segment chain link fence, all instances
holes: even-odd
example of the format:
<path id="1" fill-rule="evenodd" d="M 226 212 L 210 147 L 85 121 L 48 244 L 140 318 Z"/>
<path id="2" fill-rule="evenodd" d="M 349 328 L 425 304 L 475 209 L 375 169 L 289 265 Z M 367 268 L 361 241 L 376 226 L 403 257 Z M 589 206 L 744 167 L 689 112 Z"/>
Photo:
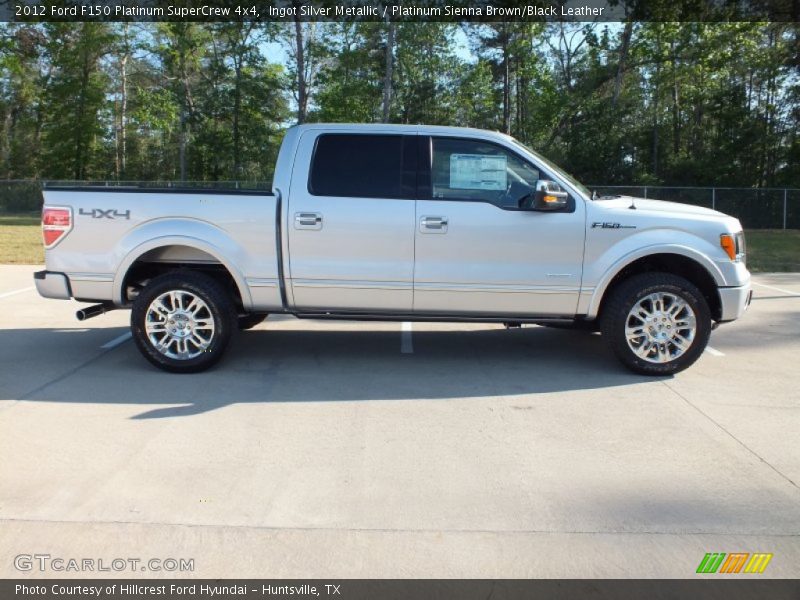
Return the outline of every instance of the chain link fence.
<path id="1" fill-rule="evenodd" d="M 710 208 L 738 218 L 745 229 L 800 229 L 800 189 L 792 188 L 751 188 L 705 187 L 641 186 L 599 186 L 588 186 L 600 195 L 623 195 L 677 202 Z"/>
<path id="2" fill-rule="evenodd" d="M 757 188 L 642 186 L 597 186 L 588 186 L 600 195 L 626 195 L 651 199 L 666 200 L 711 208 L 738 218 L 746 229 L 800 229 L 800 188 Z M 42 202 L 42 189 L 53 185 L 85 185 L 115 187 L 168 188 L 189 188 L 198 187 L 225 190 L 245 189 L 256 190 L 271 190 L 271 183 L 264 181 L 177 182 L 173 181 L 147 181 L 100 182 L 6 180 L 0 182 L 0 213 L 33 214 L 40 211 Z"/>

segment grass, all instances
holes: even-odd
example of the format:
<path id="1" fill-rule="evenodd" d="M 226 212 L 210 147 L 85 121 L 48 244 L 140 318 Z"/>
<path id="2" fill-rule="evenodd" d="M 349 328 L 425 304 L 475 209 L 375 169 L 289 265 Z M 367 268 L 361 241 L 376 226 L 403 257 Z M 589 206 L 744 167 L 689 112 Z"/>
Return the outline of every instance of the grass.
<path id="1" fill-rule="evenodd" d="M 44 264 L 44 254 L 39 215 L 6 215 L 0 214 L 0 264 Z"/>
<path id="2" fill-rule="evenodd" d="M 800 272 L 800 230 L 751 230 L 746 233 L 748 268 L 754 272 Z M 44 262 L 39 215 L 0 215 L 0 264 L 40 264 Z"/>
<path id="3" fill-rule="evenodd" d="M 751 230 L 746 232 L 747 258 L 747 267 L 754 272 L 800 272 L 800 230 Z"/>

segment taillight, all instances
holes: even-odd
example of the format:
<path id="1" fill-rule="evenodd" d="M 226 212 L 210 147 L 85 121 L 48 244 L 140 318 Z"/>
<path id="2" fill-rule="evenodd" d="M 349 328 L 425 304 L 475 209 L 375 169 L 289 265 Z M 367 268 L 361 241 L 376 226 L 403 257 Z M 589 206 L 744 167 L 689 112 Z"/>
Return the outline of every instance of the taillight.
<path id="1" fill-rule="evenodd" d="M 45 248 L 51 248 L 72 229 L 72 210 L 68 207 L 54 207 L 44 206 L 42 214 L 42 227 L 44 244 Z"/>

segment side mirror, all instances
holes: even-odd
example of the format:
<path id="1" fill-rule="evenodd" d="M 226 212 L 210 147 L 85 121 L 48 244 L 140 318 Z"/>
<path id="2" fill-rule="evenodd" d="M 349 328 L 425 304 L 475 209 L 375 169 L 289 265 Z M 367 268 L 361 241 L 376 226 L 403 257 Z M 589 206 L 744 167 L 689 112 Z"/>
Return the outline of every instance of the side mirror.
<path id="1" fill-rule="evenodd" d="M 568 203 L 568 195 L 556 182 L 548 180 L 538 180 L 536 184 L 536 189 L 533 195 L 530 210 L 541 211 L 553 211 L 562 209 L 566 207 Z"/>

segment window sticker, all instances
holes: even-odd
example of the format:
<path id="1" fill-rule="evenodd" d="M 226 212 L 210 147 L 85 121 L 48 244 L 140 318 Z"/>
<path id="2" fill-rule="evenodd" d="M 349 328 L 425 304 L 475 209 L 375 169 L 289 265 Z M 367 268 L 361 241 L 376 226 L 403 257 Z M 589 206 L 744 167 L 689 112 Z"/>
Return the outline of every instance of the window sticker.
<path id="1" fill-rule="evenodd" d="M 502 154 L 498 155 L 468 154 L 450 154 L 450 189 L 506 190 L 507 186 L 507 156 Z"/>

